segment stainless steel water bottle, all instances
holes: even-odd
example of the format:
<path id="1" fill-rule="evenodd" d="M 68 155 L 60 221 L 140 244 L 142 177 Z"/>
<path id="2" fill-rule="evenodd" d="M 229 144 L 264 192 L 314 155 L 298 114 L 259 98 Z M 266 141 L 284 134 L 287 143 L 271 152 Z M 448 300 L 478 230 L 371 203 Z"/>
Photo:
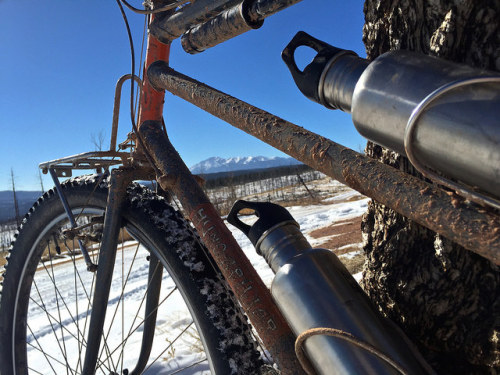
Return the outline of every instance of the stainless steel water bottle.
<path id="1" fill-rule="evenodd" d="M 324 249 L 313 249 L 301 232 L 298 224 L 285 208 L 271 203 L 237 201 L 228 216 L 228 221 L 243 231 L 255 246 L 258 253 L 262 255 L 275 273 L 271 289 L 272 296 L 296 335 L 300 334 L 314 328 L 331 328 L 344 331 L 373 346 L 390 357 L 409 374 L 422 374 L 427 373 L 426 367 L 415 350 L 398 328 L 379 314 L 357 283 L 332 251 Z M 304 348 L 312 365 L 319 374 L 400 374 L 395 368 L 377 356 L 340 338 L 323 335 L 316 335 L 305 340 Z M 246 208 L 252 210 L 259 219 L 252 225 L 244 224 L 238 217 L 238 213 Z"/>
<path id="2" fill-rule="evenodd" d="M 402 50 L 385 53 L 371 62 L 361 58 L 351 51 L 342 50 L 315 39 L 300 31 L 285 49 L 282 56 L 289 68 L 298 87 L 307 97 L 332 109 L 336 108 L 352 113 L 352 120 L 360 134 L 372 141 L 402 154 L 411 154 L 423 167 L 439 171 L 449 178 L 463 182 L 474 190 L 478 189 L 500 199 L 500 74 L 481 70 L 418 53 Z M 300 71 L 294 60 L 294 52 L 300 46 L 309 46 L 319 53 L 307 67 Z M 409 132 L 409 119 L 419 114 Z"/>

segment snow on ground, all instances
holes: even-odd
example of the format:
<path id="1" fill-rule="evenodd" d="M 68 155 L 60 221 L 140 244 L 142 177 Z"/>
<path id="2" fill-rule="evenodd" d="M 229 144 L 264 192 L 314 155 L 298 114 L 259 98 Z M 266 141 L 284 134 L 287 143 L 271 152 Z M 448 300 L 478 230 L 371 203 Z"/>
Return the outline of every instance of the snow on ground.
<path id="1" fill-rule="evenodd" d="M 327 204 L 289 207 L 289 211 L 298 223 L 305 234 L 339 220 L 343 220 L 359 216 L 366 211 L 368 199 L 364 198 L 347 202 L 344 200 L 356 197 L 353 192 L 345 192 L 342 197 L 329 200 Z M 85 317 L 85 291 L 80 285 L 92 283 L 90 279 L 80 281 L 74 278 L 72 262 L 65 262 L 56 267 L 63 278 L 55 291 L 50 282 L 38 281 L 37 288 L 42 292 L 52 296 L 43 300 L 45 305 L 52 305 L 56 312 L 60 295 L 70 300 L 75 299 L 78 294 L 78 316 Z M 134 315 L 130 313 L 139 310 L 143 303 L 141 292 L 145 291 L 148 269 L 147 265 L 143 265 L 134 271 L 138 272 L 128 281 L 126 293 L 129 305 L 123 310 L 119 302 L 123 280 L 114 278 L 110 298 L 113 302 L 113 308 L 134 326 Z M 186 364 L 198 362 L 203 355 L 196 348 L 199 343 L 195 333 L 189 339 L 175 343 L 175 355 L 181 355 L 170 361 L 170 353 L 153 353 L 161 359 L 147 370 L 146 374 L 168 374 Z M 41 328 L 42 334 L 33 335 L 28 333 L 30 363 L 38 364 L 36 370 L 40 373 L 54 373 L 41 352 L 36 347 L 49 347 L 54 344 L 52 335 L 54 328 L 47 320 L 47 314 L 34 311 L 29 318 L 34 327 Z M 191 321 L 187 310 L 178 295 L 171 304 L 162 306 L 158 316 L 159 330 L 155 337 L 156 341 L 169 341 L 168 334 L 182 331 Z M 263 258 L 257 255 L 250 242 L 241 231 L 230 225 L 230 229 L 246 254 L 266 284 L 270 285 L 274 275 Z M 64 344 L 72 355 L 76 355 L 81 349 L 75 339 L 79 334 L 78 329 L 74 323 L 75 319 L 62 308 L 62 319 L 65 323 L 65 327 L 57 327 L 56 332 L 58 336 L 65 338 Z M 127 349 L 132 353 L 139 353 L 141 334 L 130 336 Z M 207 373 L 208 364 L 204 362 L 181 373 L 190 375 Z M 125 248 L 119 255 L 130 261 L 135 257 L 136 246 L 131 245 Z M 113 334 L 109 336 L 108 349 L 110 352 L 121 339 L 121 333 Z M 166 276 L 163 283 L 166 288 L 166 293 L 172 291 L 174 286 L 170 277 Z M 82 278 L 87 277 L 91 278 L 91 273 L 81 271 Z M 118 357 L 116 361 L 127 361 L 129 357 Z M 55 373 L 67 373 L 62 368 Z M 360 274 L 355 276 L 359 280 Z"/>
<path id="2" fill-rule="evenodd" d="M 32 290 L 28 321 L 30 325 L 27 336 L 29 364 L 39 373 L 56 374 L 66 374 L 66 362 L 76 369 L 76 373 L 80 373 L 82 365 L 78 358 L 85 346 L 79 343 L 87 334 L 88 328 L 90 286 L 95 282 L 93 273 L 86 272 L 84 264 L 79 265 L 75 274 L 73 261 L 61 262 L 59 260 L 53 271 L 47 272 L 41 267 Z M 149 264 L 146 260 L 148 253 L 136 244 L 130 244 L 117 254 L 118 263 L 115 267 L 109 298 L 110 303 L 104 330 L 106 339 L 105 351 L 101 374 L 110 374 L 115 367 L 133 369 L 141 346 L 145 302 L 144 295 L 147 285 Z M 169 374 L 180 368 L 196 363 L 206 358 L 200 349 L 200 342 L 188 310 L 169 275 L 164 273 L 160 302 L 169 294 L 168 303 L 163 303 L 158 310 L 158 316 L 155 334 L 155 342 L 174 343 L 174 346 L 163 352 L 165 345 L 151 353 L 152 358 L 158 357 L 159 361 L 144 373 L 149 374 Z M 208 365 L 205 361 L 182 372 L 184 374 L 197 374 L 208 373 Z M 123 339 L 127 341 L 125 356 L 118 350 Z M 129 268 L 125 266 L 122 272 L 118 266 L 122 264 L 136 264 L 129 275 Z M 65 358 L 55 357 L 61 353 L 67 353 Z M 53 285 L 52 280 L 57 280 L 57 288 Z M 40 349 L 47 350 L 49 355 L 44 354 Z"/>
<path id="3" fill-rule="evenodd" d="M 296 221 L 299 223 L 301 230 L 309 241 L 313 242 L 308 233 L 314 230 L 338 221 L 360 216 L 366 211 L 369 198 L 364 198 L 351 202 L 322 204 L 303 206 L 293 206 L 287 208 Z M 263 257 L 259 256 L 256 252 L 253 246 L 246 236 L 239 230 L 233 226 L 229 225 L 230 230 L 232 231 L 233 235 L 262 278 L 266 285 L 270 286 L 273 278 L 273 274 Z"/>

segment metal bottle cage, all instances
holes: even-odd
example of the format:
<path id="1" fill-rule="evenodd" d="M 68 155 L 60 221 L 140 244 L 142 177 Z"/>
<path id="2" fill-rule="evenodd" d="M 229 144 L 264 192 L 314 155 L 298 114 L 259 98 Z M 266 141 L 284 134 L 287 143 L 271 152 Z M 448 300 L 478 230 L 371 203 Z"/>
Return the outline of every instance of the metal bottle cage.
<path id="1" fill-rule="evenodd" d="M 439 87 L 422 100 L 414 109 L 407 123 L 404 136 L 404 146 L 407 157 L 415 168 L 425 177 L 435 182 L 451 189 L 469 200 L 482 205 L 488 205 L 500 210 L 500 201 L 482 194 L 474 191 L 468 187 L 464 186 L 442 176 L 433 171 L 426 166 L 418 159 L 418 155 L 415 149 L 415 137 L 417 126 L 421 117 L 430 106 L 440 98 L 451 91 L 464 86 L 482 83 L 500 82 L 500 77 L 492 76 L 479 76 L 475 77 L 467 78 L 451 82 Z"/>

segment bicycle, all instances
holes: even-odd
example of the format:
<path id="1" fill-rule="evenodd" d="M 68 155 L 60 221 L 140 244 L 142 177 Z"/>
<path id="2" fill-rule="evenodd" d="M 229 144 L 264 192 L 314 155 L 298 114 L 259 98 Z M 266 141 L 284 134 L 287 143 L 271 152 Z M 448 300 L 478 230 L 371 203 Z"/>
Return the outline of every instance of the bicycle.
<path id="1" fill-rule="evenodd" d="M 56 188 L 40 198 L 23 222 L 22 230 L 15 243 L 5 278 L 1 305 L 0 320 L 2 343 L 10 349 L 1 353 L 6 372 L 22 373 L 39 371 L 28 363 L 28 348 L 40 351 L 53 373 L 94 373 L 97 368 L 104 373 L 139 373 L 156 370 L 156 359 L 181 354 L 179 361 L 186 360 L 186 353 L 175 353 L 170 344 L 158 351 L 153 346 L 162 335 L 154 331 L 161 328 L 161 317 L 173 312 L 157 312 L 164 305 L 163 300 L 178 290 L 194 318 L 177 331 L 192 336 L 186 345 L 202 344 L 205 352 L 201 357 L 190 355 L 188 369 L 201 364 L 217 373 L 256 373 L 267 369 L 260 358 L 255 339 L 239 305 L 243 307 L 264 344 L 284 372 L 301 373 L 291 347 L 296 340 L 265 287 L 241 253 L 219 217 L 170 143 L 161 123 L 163 97 L 154 89 L 168 90 L 208 111 L 335 178 L 390 206 L 396 206 L 404 214 L 441 231 L 442 222 L 434 222 L 427 213 L 413 207 L 425 207 L 430 199 L 437 207 L 432 212 L 440 210 L 457 215 L 462 225 L 498 221 L 495 215 L 481 212 L 473 207 L 456 207 L 446 192 L 365 158 L 354 152 L 173 71 L 162 62 L 168 58 L 168 47 L 150 35 L 146 63 L 148 79 L 139 82 L 142 88 L 138 128 L 119 148 L 132 148 L 131 152 L 116 152 L 116 125 L 113 131 L 110 151 L 82 154 L 45 163 L 40 167 L 53 175 Z M 242 8 L 230 8 L 235 2 L 214 2 L 213 14 L 203 11 L 196 22 L 200 24 L 217 16 L 225 9 L 238 17 Z M 450 235 L 481 254 L 496 257 L 477 240 L 454 230 Z M 130 317 L 122 301 L 125 296 L 133 299 L 142 290 L 139 304 L 143 321 L 137 323 L 139 313 Z M 78 168 L 112 172 L 72 179 L 62 185 L 58 185 L 58 177 L 66 177 Z M 35 334 L 27 323 L 38 308 L 49 322 L 40 333 Z M 176 196 L 197 231 L 169 205 L 170 191 Z M 131 285 L 128 276 L 137 267 L 147 279 L 146 288 Z M 119 281 L 113 277 L 113 269 L 120 271 L 122 290 L 118 296 L 109 295 L 110 285 Z M 159 187 L 157 194 L 131 181 L 157 179 Z M 109 315 L 131 321 L 130 328 L 107 326 Z M 47 279 L 51 285 L 50 302 L 57 306 L 57 313 L 46 310 L 47 298 L 44 289 Z M 74 292 L 75 301 L 71 306 L 63 299 L 69 290 L 60 290 L 69 285 Z M 160 20 L 176 17 L 171 25 L 184 24 L 183 13 L 178 12 Z M 121 257 L 131 257 L 129 269 L 113 265 Z M 397 185 L 408 198 L 396 198 L 390 193 L 392 185 Z M 141 341 L 137 359 L 122 351 L 132 342 L 132 354 Z M 62 266 L 65 261 L 73 265 L 74 273 L 69 278 Z M 202 49 L 193 40 L 189 42 L 191 48 Z M 424 189 L 431 197 L 418 199 Z M 54 353 L 44 351 L 51 343 L 55 349 Z M 244 27 L 258 27 L 258 19 Z M 56 275 L 69 281 L 56 283 Z M 38 269 L 45 278 L 45 282 L 35 274 Z M 124 249 L 133 246 L 133 255 Z M 56 338 L 46 343 L 49 334 Z M 264 2 L 273 10 L 273 2 Z M 136 80 L 132 74 L 123 78 Z M 402 187 L 399 181 L 409 181 Z M 136 266 L 138 259 L 145 264 Z M 199 333 L 191 332 L 194 325 Z"/>

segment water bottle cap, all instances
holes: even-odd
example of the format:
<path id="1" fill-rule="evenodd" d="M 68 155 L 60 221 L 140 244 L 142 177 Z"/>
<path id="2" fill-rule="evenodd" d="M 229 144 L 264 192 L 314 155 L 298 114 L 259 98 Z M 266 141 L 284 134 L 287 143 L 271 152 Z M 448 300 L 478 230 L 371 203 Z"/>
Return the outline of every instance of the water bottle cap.
<path id="1" fill-rule="evenodd" d="M 345 54 L 347 51 L 330 45 L 311 36 L 303 31 L 299 31 L 285 48 L 282 52 L 282 58 L 290 71 L 297 86 L 304 95 L 314 101 L 323 105 L 318 88 L 322 74 L 331 59 L 340 53 Z M 314 49 L 317 53 L 312 62 L 301 71 L 298 67 L 295 61 L 294 56 L 296 49 L 302 46 L 306 46 Z"/>
<path id="2" fill-rule="evenodd" d="M 233 206 L 227 218 L 227 221 L 242 231 L 250 240 L 255 247 L 262 235 L 272 228 L 283 222 L 295 221 L 292 215 L 284 207 L 268 202 L 251 202 L 242 200 L 238 200 Z M 253 210 L 258 218 L 258 220 L 251 226 L 242 222 L 237 216 L 237 214 L 244 209 L 249 209 Z"/>

